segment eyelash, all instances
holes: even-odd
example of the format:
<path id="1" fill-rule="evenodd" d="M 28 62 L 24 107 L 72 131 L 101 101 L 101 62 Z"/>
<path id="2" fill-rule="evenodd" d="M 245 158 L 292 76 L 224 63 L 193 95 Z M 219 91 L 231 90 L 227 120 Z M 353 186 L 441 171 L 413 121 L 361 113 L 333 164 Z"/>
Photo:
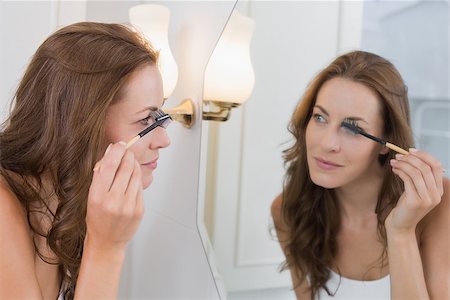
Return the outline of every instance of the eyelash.
<path id="1" fill-rule="evenodd" d="M 351 125 L 361 130 L 363 130 L 358 126 L 358 122 L 356 120 L 348 119 L 347 119 L 343 122 L 346 122 Z M 348 128 L 342 126 L 347 132 L 354 136 L 356 136 L 358 133 L 355 131 Z"/>
<path id="2" fill-rule="evenodd" d="M 321 118 L 325 120 L 325 118 L 321 115 L 317 113 L 314 113 L 313 116 L 312 116 L 315 121 L 322 123 L 323 122 L 318 119 Z"/>
<path id="3" fill-rule="evenodd" d="M 145 126 L 149 125 L 149 121 L 148 123 L 149 119 L 153 118 L 152 117 L 152 113 L 150 111 L 150 114 L 145 118 L 140 120 L 139 123 Z"/>

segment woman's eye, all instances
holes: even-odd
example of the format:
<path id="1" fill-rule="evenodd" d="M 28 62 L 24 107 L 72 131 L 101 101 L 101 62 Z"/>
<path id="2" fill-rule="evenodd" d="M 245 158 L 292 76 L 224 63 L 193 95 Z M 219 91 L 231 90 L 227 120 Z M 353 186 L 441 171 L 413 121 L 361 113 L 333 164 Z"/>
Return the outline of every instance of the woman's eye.
<path id="1" fill-rule="evenodd" d="M 353 136 L 356 136 L 358 133 L 356 131 L 346 127 L 343 127 L 344 131 L 349 134 Z"/>
<path id="2" fill-rule="evenodd" d="M 326 121 L 326 120 L 322 115 L 318 114 L 313 114 L 313 119 L 318 122 L 321 123 L 325 123 Z"/>
<path id="3" fill-rule="evenodd" d="M 149 125 L 149 120 L 153 117 L 149 116 L 139 121 L 139 123 L 145 126 Z"/>
<path id="4" fill-rule="evenodd" d="M 352 121 L 345 122 L 351 125 L 351 128 L 350 128 L 346 126 L 341 126 L 344 130 L 347 133 L 353 136 L 356 136 L 358 133 L 358 131 L 362 131 L 363 130 L 359 127 L 357 122 L 352 120 Z"/>

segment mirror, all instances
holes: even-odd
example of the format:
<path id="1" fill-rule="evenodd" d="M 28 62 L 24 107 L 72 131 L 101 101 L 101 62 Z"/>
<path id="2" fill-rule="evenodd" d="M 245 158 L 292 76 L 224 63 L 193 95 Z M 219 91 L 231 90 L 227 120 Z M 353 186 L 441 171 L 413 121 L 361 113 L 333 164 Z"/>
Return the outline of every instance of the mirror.
<path id="1" fill-rule="evenodd" d="M 286 129 L 291 113 L 313 76 L 338 55 L 354 49 L 360 49 L 377 53 L 393 62 L 401 73 L 409 88 L 412 123 L 417 147 L 430 152 L 441 160 L 446 170 L 450 169 L 450 102 L 448 90 L 449 51 L 448 46 L 448 2 L 444 1 L 321 1 L 275 2 L 246 1 L 238 3 L 235 9 L 255 20 L 255 30 L 251 46 L 251 57 L 255 73 L 255 86 L 252 94 L 244 105 L 232 111 L 230 120 L 224 123 L 203 122 L 200 191 L 198 222 L 206 250 L 219 287 L 227 299 L 243 299 L 264 297 L 274 299 L 295 299 L 288 272 L 278 273 L 278 267 L 285 257 L 271 231 L 270 205 L 275 197 L 281 192 L 284 173 L 282 151 L 288 147 L 291 138 Z"/>

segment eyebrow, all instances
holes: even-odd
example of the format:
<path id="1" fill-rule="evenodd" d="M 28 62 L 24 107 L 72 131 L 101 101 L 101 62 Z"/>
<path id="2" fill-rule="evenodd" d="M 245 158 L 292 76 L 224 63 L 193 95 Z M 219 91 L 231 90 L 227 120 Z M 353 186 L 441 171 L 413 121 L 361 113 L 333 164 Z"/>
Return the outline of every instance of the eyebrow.
<path id="1" fill-rule="evenodd" d="M 159 109 L 158 107 L 154 106 L 150 106 L 146 107 L 143 109 L 137 112 L 136 111 L 136 115 L 142 113 L 146 111 L 155 111 Z M 162 105 L 164 105 L 167 99 L 165 98 L 164 97 Z"/>
<path id="2" fill-rule="evenodd" d="M 345 118 L 347 119 L 357 121 L 361 121 L 366 123 L 369 124 L 367 121 L 360 117 L 353 116 L 349 116 Z M 327 116 L 329 116 L 329 114 L 323 107 L 319 105 L 315 105 L 314 107 L 319 109 Z"/>
<path id="3" fill-rule="evenodd" d="M 137 112 L 136 115 L 140 114 L 146 111 L 155 111 L 159 108 L 154 106 L 148 106 L 150 107 L 145 107 L 145 108 Z"/>

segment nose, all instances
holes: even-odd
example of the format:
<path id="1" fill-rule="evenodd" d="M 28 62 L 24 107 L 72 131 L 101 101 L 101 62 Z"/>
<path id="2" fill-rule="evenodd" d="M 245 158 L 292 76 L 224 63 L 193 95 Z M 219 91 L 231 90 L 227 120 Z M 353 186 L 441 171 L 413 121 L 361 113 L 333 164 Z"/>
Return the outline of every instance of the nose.
<path id="1" fill-rule="evenodd" d="M 149 147 L 153 149 L 165 148 L 166 147 L 170 145 L 170 140 L 167 133 L 166 129 L 161 127 L 158 127 L 154 129 L 153 133 L 153 137 L 150 143 Z"/>
<path id="2" fill-rule="evenodd" d="M 340 144 L 339 129 L 331 128 L 331 125 L 323 134 L 321 138 L 321 145 L 323 149 L 327 152 L 339 152 L 341 148 Z"/>

